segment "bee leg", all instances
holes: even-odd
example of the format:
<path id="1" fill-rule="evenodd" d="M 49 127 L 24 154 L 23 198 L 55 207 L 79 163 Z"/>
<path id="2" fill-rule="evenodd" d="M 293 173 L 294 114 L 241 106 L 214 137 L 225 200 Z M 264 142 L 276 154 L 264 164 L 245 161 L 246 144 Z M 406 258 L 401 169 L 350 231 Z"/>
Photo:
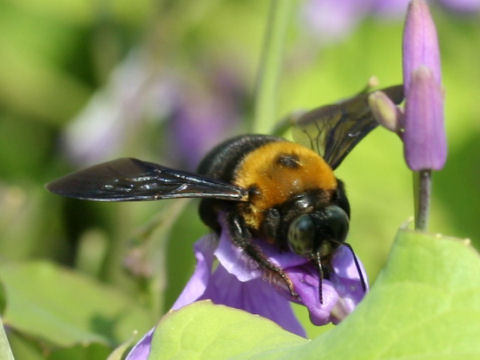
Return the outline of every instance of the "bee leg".
<path id="1" fill-rule="evenodd" d="M 292 281 L 290 279 L 280 267 L 268 260 L 260 248 L 251 242 L 252 236 L 244 221 L 243 217 L 233 213 L 229 213 L 226 217 L 227 225 L 231 235 L 233 243 L 240 248 L 264 270 L 266 270 L 281 278 L 287 287 L 290 294 L 293 298 L 298 298 L 298 294 L 295 292 Z"/>

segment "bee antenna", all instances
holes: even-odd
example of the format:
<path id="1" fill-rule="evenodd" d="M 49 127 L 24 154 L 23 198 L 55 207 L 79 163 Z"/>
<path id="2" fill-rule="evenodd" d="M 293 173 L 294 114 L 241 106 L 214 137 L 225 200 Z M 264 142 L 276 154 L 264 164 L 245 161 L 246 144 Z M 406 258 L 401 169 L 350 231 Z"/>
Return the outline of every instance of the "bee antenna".
<path id="1" fill-rule="evenodd" d="M 362 272 L 360 266 L 358 259 L 350 244 L 346 243 L 340 243 L 343 245 L 347 247 L 350 251 L 353 257 L 358 274 L 359 274 L 363 290 L 364 290 L 365 293 L 367 290 L 366 282 Z"/>
<path id="2" fill-rule="evenodd" d="M 322 267 L 320 251 L 317 251 L 315 254 L 315 263 L 316 263 L 319 276 L 319 299 L 321 304 L 323 304 L 323 297 L 322 282 L 324 275 L 323 269 Z"/>

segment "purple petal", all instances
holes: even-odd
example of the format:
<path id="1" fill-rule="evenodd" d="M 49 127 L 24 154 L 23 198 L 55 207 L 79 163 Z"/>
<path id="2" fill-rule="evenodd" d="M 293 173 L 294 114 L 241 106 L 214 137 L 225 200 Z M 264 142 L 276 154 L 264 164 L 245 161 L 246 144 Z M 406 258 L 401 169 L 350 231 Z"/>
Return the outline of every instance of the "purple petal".
<path id="1" fill-rule="evenodd" d="M 246 255 L 243 250 L 233 244 L 226 226 L 222 226 L 222 231 L 217 249 L 215 251 L 215 255 L 219 262 L 228 272 L 236 277 L 238 281 L 244 282 L 262 277 L 262 272 L 257 264 Z"/>
<path id="2" fill-rule="evenodd" d="M 302 303 L 306 306 L 309 312 L 311 322 L 316 325 L 322 325 L 332 322 L 336 324 L 352 312 L 365 295 L 362 285 L 362 282 L 354 261 L 354 254 L 345 246 L 340 246 L 335 252 L 332 258 L 331 263 L 333 269 L 329 280 L 325 279 L 322 280 L 322 297 L 323 303 L 320 302 L 319 295 L 319 288 L 320 282 L 318 273 L 315 267 L 310 263 L 305 265 L 287 269 L 285 271 L 294 284 L 295 290 L 298 294 Z M 368 285 L 367 276 L 361 262 L 359 260 L 360 270 L 366 283 L 368 291 Z"/>
<path id="3" fill-rule="evenodd" d="M 247 281 L 262 277 L 263 271 L 259 268 L 258 264 L 245 254 L 245 252 L 237 246 L 234 245 L 222 214 L 218 219 L 222 227 L 222 232 L 220 238 L 218 247 L 215 252 L 215 256 L 226 270 L 233 275 L 240 281 Z M 302 257 L 287 251 L 280 251 L 277 247 L 259 239 L 251 240 L 258 246 L 267 259 L 281 268 L 285 268 L 306 263 L 309 261 Z"/>
<path id="4" fill-rule="evenodd" d="M 194 273 L 178 298 L 172 307 L 174 311 L 197 300 L 203 295 L 208 285 L 210 279 L 214 256 L 213 256 L 217 242 L 214 235 L 210 234 L 210 235 L 205 236 L 196 242 L 194 246 L 195 250 L 196 266 Z"/>
<path id="5" fill-rule="evenodd" d="M 363 287 L 365 284 L 367 292 L 369 288 L 366 272 L 361 261 L 357 258 L 361 273 L 366 283 L 363 285 L 354 258 L 356 255 L 345 246 L 342 247 L 338 248 L 332 258 L 332 262 L 333 272 L 330 279 L 332 282 L 335 289 L 338 293 L 341 299 L 332 312 L 332 322 L 336 324 L 353 311 L 358 304 L 365 296 L 365 291 Z"/>
<path id="6" fill-rule="evenodd" d="M 320 302 L 319 295 L 319 277 L 318 273 L 312 264 L 307 264 L 307 265 L 284 269 L 294 285 L 295 290 L 299 296 L 302 304 L 306 306 L 309 312 L 309 316 L 312 323 L 316 325 L 325 325 L 331 321 L 331 311 L 339 300 L 339 296 L 329 280 L 323 279 L 322 282 L 322 295 L 323 303 Z"/>
<path id="7" fill-rule="evenodd" d="M 251 260 L 245 263 L 246 257 L 238 247 L 234 246 L 228 236 L 228 231 L 223 231 L 217 250 L 217 242 L 213 235 L 205 236 L 195 243 L 195 252 L 197 263 L 194 273 L 172 308 L 176 310 L 197 300 L 208 299 L 217 304 L 221 304 L 240 309 L 269 318 L 287 330 L 301 336 L 305 336 L 305 332 L 294 315 L 288 300 L 261 278 L 262 274 L 257 267 L 252 270 L 249 266 Z M 215 251 L 222 259 L 216 270 L 211 274 Z M 230 271 L 223 268 L 223 262 L 230 266 Z M 239 281 L 238 277 L 248 280 Z"/>
<path id="8" fill-rule="evenodd" d="M 268 318 L 276 323 L 286 330 L 301 336 L 305 337 L 306 333 L 295 316 L 287 299 L 277 292 L 275 288 L 260 278 L 244 282 L 239 281 L 236 277 L 219 265 L 212 276 L 205 293 L 201 299 L 210 299 L 216 304 L 220 304 L 239 309 Z"/>
<path id="9" fill-rule="evenodd" d="M 151 346 L 151 342 L 155 328 L 152 328 L 150 331 L 145 334 L 142 338 L 130 351 L 125 360 L 147 360 L 147 359 L 149 355 Z"/>
<path id="10" fill-rule="evenodd" d="M 405 114 L 404 150 L 407 163 L 410 169 L 417 171 L 427 169 L 441 170 L 446 162 L 447 149 L 444 122 L 443 93 L 440 85 L 436 80 L 430 69 L 425 67 L 421 67 L 414 72 L 411 84 L 409 90 L 406 95 Z"/>
<path id="11" fill-rule="evenodd" d="M 403 71 L 405 91 L 407 93 L 410 84 L 413 71 L 421 66 L 425 66 L 431 69 L 434 77 L 439 84 L 441 83 L 441 71 L 439 50 L 436 29 L 427 4 L 424 0 L 413 0 L 408 7 L 403 40 Z"/>

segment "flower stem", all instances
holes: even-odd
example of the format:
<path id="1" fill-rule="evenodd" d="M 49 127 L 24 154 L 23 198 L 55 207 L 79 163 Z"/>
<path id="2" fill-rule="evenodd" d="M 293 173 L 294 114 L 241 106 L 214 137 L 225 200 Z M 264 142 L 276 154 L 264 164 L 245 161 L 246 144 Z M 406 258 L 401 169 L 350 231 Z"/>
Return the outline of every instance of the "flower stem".
<path id="1" fill-rule="evenodd" d="M 292 7 L 293 1 L 289 0 L 271 0 L 267 25 L 259 70 L 257 77 L 253 130 L 256 133 L 268 133 L 274 128 L 278 83 L 282 62 L 286 31 Z"/>
<path id="2" fill-rule="evenodd" d="M 413 173 L 414 179 L 414 190 L 415 212 L 415 229 L 422 231 L 427 231 L 428 227 L 429 211 L 430 207 L 431 185 L 431 170 L 421 170 Z"/>

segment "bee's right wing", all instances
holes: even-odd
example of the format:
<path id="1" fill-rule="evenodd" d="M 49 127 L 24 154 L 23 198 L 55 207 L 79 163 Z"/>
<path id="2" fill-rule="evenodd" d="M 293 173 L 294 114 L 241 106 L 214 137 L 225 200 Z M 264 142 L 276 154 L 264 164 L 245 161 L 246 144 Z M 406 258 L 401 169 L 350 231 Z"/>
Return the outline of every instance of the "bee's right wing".
<path id="1" fill-rule="evenodd" d="M 73 173 L 47 184 L 47 189 L 55 194 L 78 199 L 102 201 L 136 201 L 181 198 L 212 198 L 236 201 L 247 201 L 247 192 L 246 190 L 228 183 L 184 171 L 171 169 L 160 165 L 131 158 L 123 158 L 93 166 Z"/>
<path id="2" fill-rule="evenodd" d="M 372 130 L 378 125 L 374 117 L 368 104 L 368 100 L 369 92 L 364 91 L 355 96 L 339 102 L 335 104 L 326 105 L 297 116 L 291 118 L 292 134 L 295 141 L 304 145 L 319 153 L 330 166 L 335 169 L 358 143 L 362 139 Z M 402 85 L 399 85 L 381 89 L 395 104 L 400 104 L 404 98 Z"/>

